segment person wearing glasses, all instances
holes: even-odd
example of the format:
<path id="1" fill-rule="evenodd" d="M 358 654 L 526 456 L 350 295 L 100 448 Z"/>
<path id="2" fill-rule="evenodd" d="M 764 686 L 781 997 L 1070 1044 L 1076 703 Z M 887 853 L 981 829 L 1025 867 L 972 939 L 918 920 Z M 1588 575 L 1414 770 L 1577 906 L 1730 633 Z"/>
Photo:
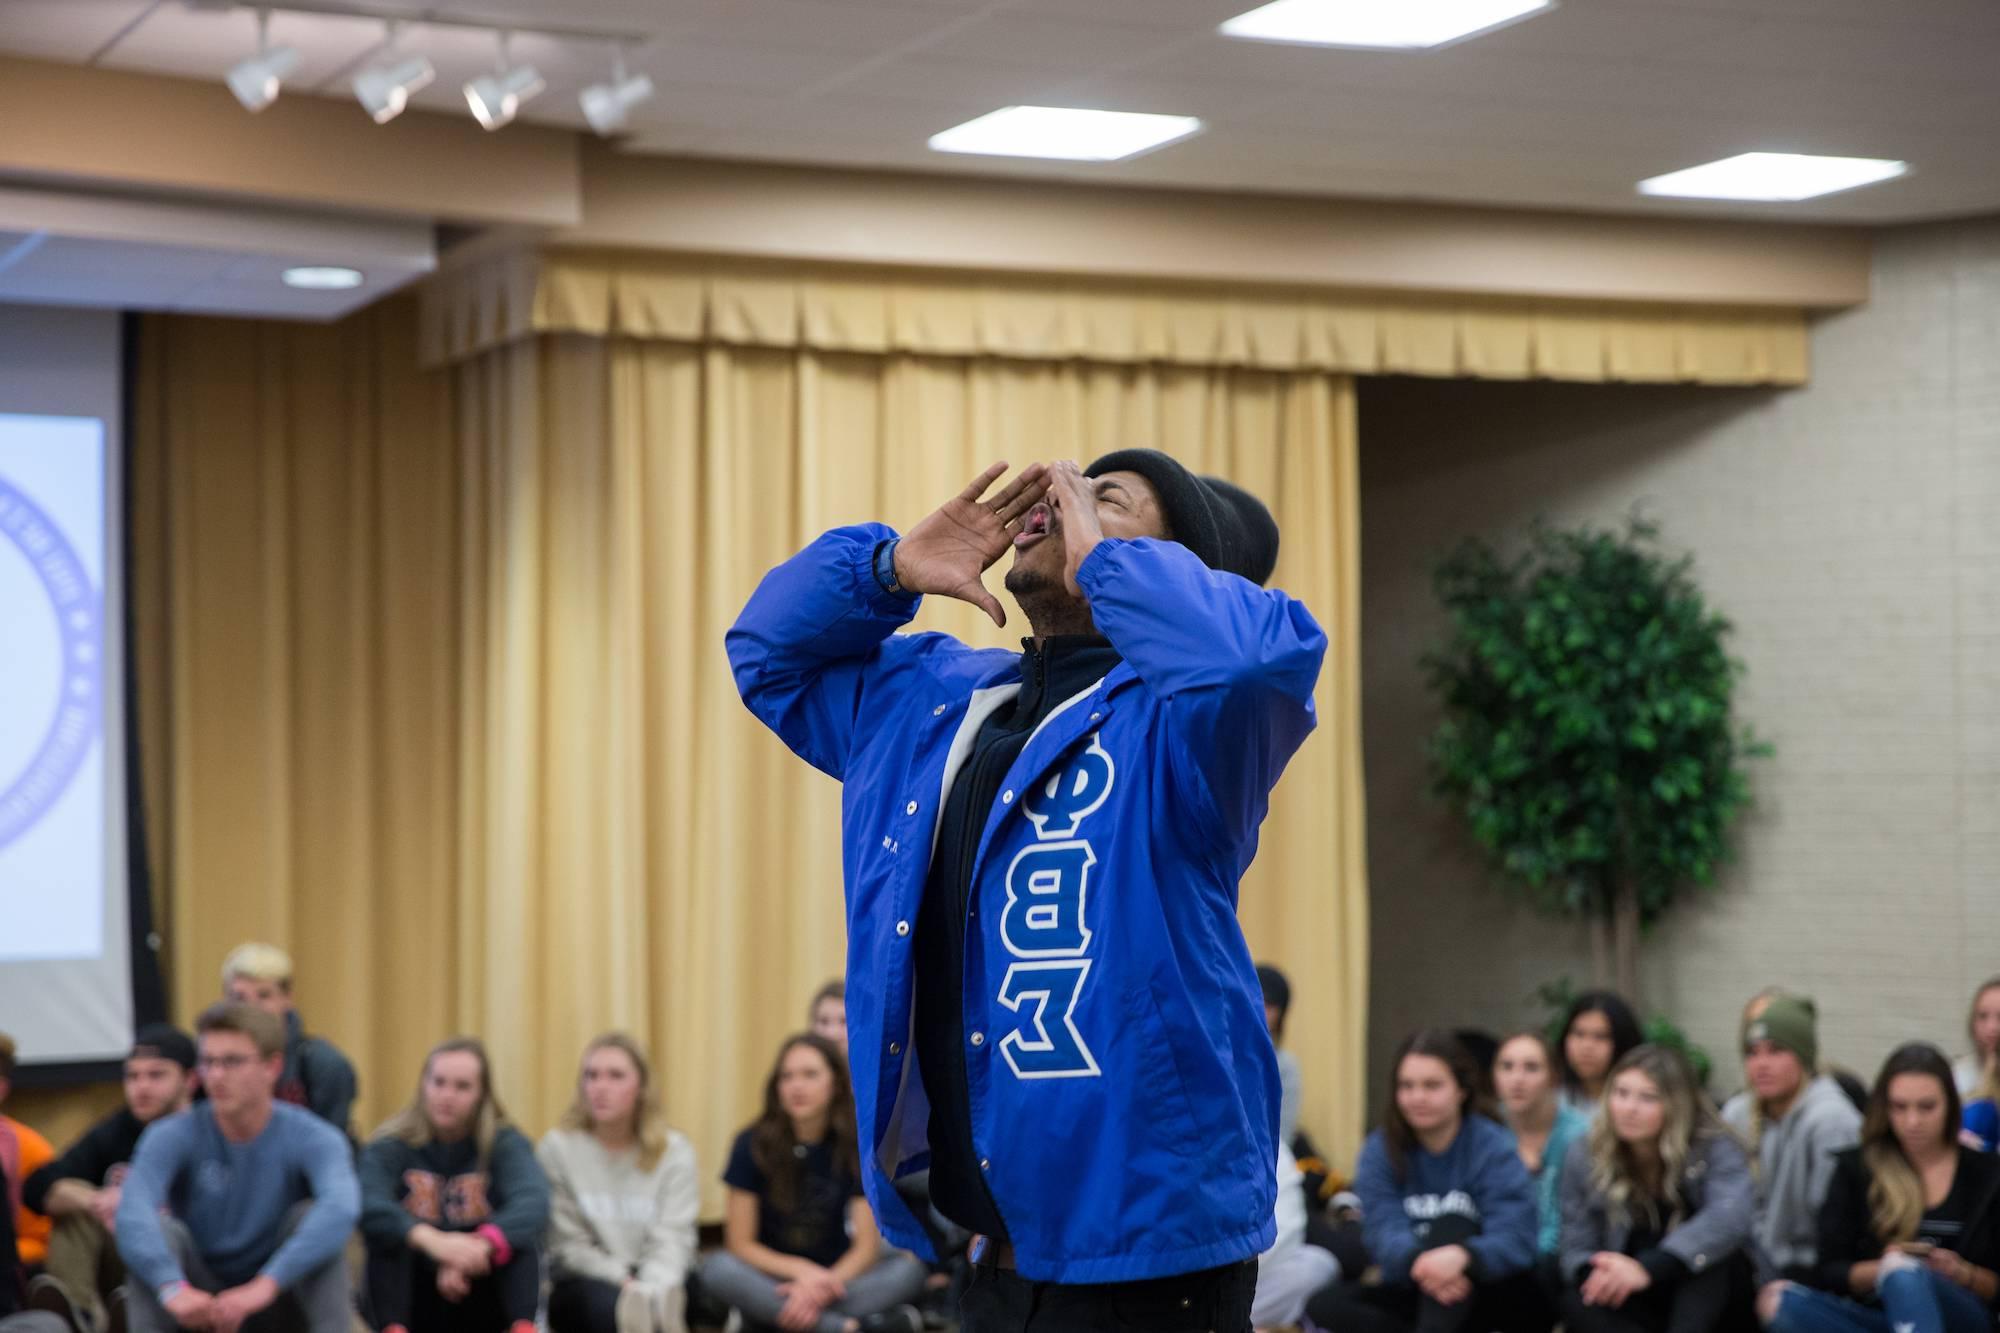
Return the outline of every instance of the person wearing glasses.
<path id="1" fill-rule="evenodd" d="M 204 1011 L 197 1023 L 198 1067 L 208 1098 L 186 1113 L 158 1120 L 141 1134 L 118 1206 L 115 1238 L 128 1272 L 128 1319 L 133 1333 L 170 1333 L 180 1327 L 220 1333 L 302 1328 L 311 1333 L 347 1333 L 351 1318 L 343 1250 L 360 1214 L 360 1192 L 345 1136 L 309 1111 L 275 1100 L 284 1064 L 285 1029 L 278 1019 L 247 1004 L 222 1002 Z"/>

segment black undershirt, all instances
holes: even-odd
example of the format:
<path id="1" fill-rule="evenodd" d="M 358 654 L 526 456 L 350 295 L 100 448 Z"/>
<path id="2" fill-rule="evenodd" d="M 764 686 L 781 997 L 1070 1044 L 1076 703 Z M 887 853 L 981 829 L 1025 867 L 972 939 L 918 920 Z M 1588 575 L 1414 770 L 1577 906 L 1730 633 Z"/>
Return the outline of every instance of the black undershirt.
<path id="1" fill-rule="evenodd" d="M 914 955 L 916 977 L 915 1046 L 930 1109 L 931 1199 L 938 1210 L 962 1228 L 1003 1240 L 1006 1229 L 986 1185 L 973 1139 L 966 1061 L 964 969 L 973 858 L 1006 774 L 1038 726 L 1058 706 L 1105 676 L 1121 659 L 1106 639 L 1097 636 L 1054 636 L 1039 651 L 1030 643 L 1021 656 L 1021 694 L 994 711 L 983 723 L 945 801 L 916 925 Z"/>

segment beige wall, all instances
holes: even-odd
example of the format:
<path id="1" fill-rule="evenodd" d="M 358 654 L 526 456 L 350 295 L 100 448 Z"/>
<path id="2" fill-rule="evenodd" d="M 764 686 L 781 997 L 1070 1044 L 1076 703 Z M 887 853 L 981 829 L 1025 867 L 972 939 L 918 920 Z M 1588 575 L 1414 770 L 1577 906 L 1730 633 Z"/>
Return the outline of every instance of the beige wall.
<path id="1" fill-rule="evenodd" d="M 599 144 L 583 149 L 583 219 L 550 237 L 558 245 L 655 249 L 760 258 L 1248 284 L 1598 300 L 1835 308 L 1866 299 L 1870 234 L 1862 229 L 1676 218 L 1610 217 L 1481 208 L 1161 190 L 623 156 Z"/>
<path id="2" fill-rule="evenodd" d="M 1537 1017 L 1533 987 L 1564 972 L 1587 978 L 1588 944 L 1578 929 L 1542 920 L 1490 890 L 1424 786 L 1423 747 L 1434 717 L 1416 662 L 1440 629 L 1427 582 L 1429 565 L 1463 532 L 1513 533 L 1534 516 L 1610 522 L 1641 502 L 1675 544 L 1694 551 L 1707 593 L 1740 626 L 1734 647 L 1747 665 L 1740 716 L 1777 745 L 1777 757 L 1754 766 L 1757 806 L 1741 829 L 1741 857 L 1712 898 L 1679 911 L 1643 947 L 1644 1000 L 1679 1017 L 1719 1057 L 1718 1092 L 1741 1085 L 1733 1054 L 1736 1013 L 1746 996 L 1769 983 L 1802 988 L 1819 998 L 1825 1052 L 1869 1072 L 1896 1042 L 1921 1035 L 1957 1050 L 1970 989 L 2000 966 L 2000 221 L 1893 233 L 1878 239 L 1872 303 L 1817 324 L 1811 387 L 1789 391 L 1365 381 L 1361 393 L 1364 716 L 1373 920 L 1371 1084 L 1379 1092 L 1390 1047 L 1417 1023 L 1473 1021 L 1499 1029 Z"/>

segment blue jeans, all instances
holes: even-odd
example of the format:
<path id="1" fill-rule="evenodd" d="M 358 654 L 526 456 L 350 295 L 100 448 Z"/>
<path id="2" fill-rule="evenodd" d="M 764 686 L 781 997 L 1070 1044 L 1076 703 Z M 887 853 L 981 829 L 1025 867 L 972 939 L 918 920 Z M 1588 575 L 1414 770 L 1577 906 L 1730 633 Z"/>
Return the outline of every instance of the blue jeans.
<path id="1" fill-rule="evenodd" d="M 1787 1287 L 1770 1328 L 1775 1333 L 1895 1333 L 1906 1329 L 1913 1333 L 1991 1333 L 1994 1316 L 1971 1291 L 1925 1269 L 1901 1269 L 1885 1277 L 1878 1290 L 1881 1306 L 1867 1306 L 1845 1297 L 1792 1284 Z"/>

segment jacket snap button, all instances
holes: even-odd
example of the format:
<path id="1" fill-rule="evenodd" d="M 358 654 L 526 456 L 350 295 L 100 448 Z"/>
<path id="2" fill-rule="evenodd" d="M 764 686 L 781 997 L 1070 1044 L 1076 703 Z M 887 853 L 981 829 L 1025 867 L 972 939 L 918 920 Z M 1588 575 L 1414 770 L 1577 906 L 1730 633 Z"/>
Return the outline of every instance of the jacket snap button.
<path id="1" fill-rule="evenodd" d="M 901 1050 L 899 1042 L 891 1042 L 888 1047 L 890 1055 L 899 1055 Z"/>
<path id="2" fill-rule="evenodd" d="M 946 705 L 939 705 L 934 709 L 933 716 L 942 716 L 946 710 Z"/>
<path id="3" fill-rule="evenodd" d="M 907 815 L 913 815 L 917 813 L 918 809 L 918 803 L 914 801 L 909 801 L 905 807 Z"/>
<path id="4" fill-rule="evenodd" d="M 1002 799 L 1003 805 L 1010 804 L 1014 797 L 1014 793 L 1011 789 L 1003 792 Z"/>
<path id="5" fill-rule="evenodd" d="M 898 936 L 903 937 L 907 936 L 910 932 L 910 925 L 906 920 L 897 922 L 895 929 Z"/>
<path id="6" fill-rule="evenodd" d="M 1090 714 L 1090 720 L 1095 721 L 1100 720 L 1102 715 L 1101 712 L 1094 712 Z M 1184 1306 L 1187 1302 L 1183 1302 Z"/>
<path id="7" fill-rule="evenodd" d="M 983 1045 L 984 1038 L 982 1033 L 974 1032 L 970 1038 L 970 1042 L 975 1048 Z"/>
<path id="8" fill-rule="evenodd" d="M 982 1158 L 979 1163 L 980 1169 L 984 1171 L 990 1170 L 990 1159 Z"/>

